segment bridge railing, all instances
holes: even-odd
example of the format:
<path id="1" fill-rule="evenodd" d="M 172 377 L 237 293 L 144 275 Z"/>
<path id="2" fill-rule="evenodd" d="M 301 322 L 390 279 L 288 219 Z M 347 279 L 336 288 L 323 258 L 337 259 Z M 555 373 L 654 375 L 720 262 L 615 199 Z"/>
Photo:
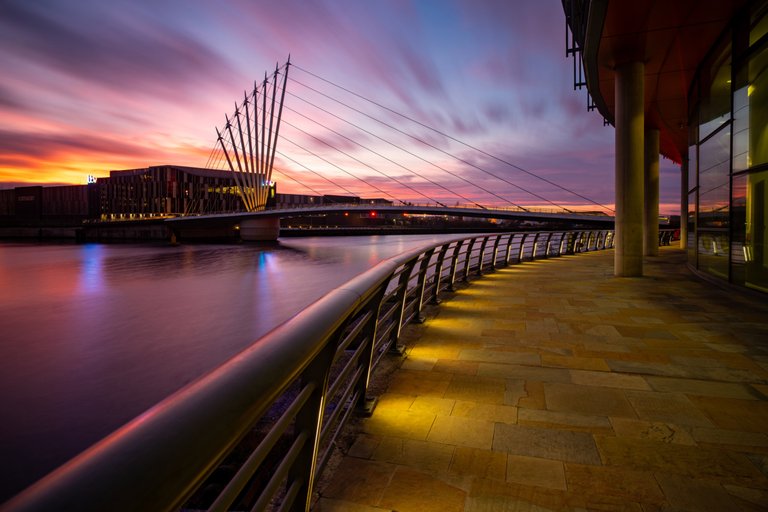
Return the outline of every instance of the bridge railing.
<path id="1" fill-rule="evenodd" d="M 397 342 L 406 323 L 422 321 L 426 303 L 439 303 L 440 297 L 460 283 L 507 265 L 530 260 L 609 248 L 613 246 L 612 230 L 587 230 L 490 234 L 458 238 L 424 247 L 390 258 L 334 290 L 212 372 L 179 391 L 38 482 L 6 504 L 8 511 L 85 510 L 309 510 L 315 484 L 330 456 L 345 423 L 352 414 L 371 412 L 373 401 L 367 393 L 372 372 L 386 354 L 401 351 Z"/>

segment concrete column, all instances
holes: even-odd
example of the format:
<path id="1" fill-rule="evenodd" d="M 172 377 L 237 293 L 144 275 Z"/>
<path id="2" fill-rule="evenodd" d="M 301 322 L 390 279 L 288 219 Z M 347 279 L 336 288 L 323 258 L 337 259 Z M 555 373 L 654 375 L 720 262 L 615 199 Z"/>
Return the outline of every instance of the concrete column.
<path id="1" fill-rule="evenodd" d="M 643 184 L 644 166 L 644 64 L 639 61 L 618 66 L 615 71 L 615 245 L 614 274 L 619 277 L 643 276 L 643 202 L 644 188 Z"/>
<path id="2" fill-rule="evenodd" d="M 649 129 L 645 131 L 644 149 L 644 194 L 643 255 L 648 256 L 658 256 L 659 252 L 659 142 L 660 133 L 658 129 Z"/>
<path id="3" fill-rule="evenodd" d="M 688 233 L 688 221 L 687 217 L 688 213 L 688 200 L 689 162 L 688 157 L 684 155 L 682 159 L 681 172 L 681 185 L 680 208 L 680 249 L 687 249 Z"/>

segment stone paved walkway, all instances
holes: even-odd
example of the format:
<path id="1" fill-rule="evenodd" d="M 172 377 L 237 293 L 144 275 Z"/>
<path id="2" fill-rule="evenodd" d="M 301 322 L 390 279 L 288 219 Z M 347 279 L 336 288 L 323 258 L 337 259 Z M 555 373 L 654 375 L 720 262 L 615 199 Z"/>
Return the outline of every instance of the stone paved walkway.
<path id="1" fill-rule="evenodd" d="M 729 293 L 692 277 L 684 267 L 684 254 L 677 248 L 662 248 L 661 257 L 646 260 L 646 278 L 615 278 L 612 274 L 612 250 L 516 265 L 479 279 L 440 306 L 437 315 L 420 328 L 421 336 L 410 344 L 407 358 L 391 378 L 372 417 L 357 424 L 360 433 L 321 492 L 315 511 L 554 511 L 571 510 L 680 511 L 735 511 L 768 510 L 768 301 Z"/>

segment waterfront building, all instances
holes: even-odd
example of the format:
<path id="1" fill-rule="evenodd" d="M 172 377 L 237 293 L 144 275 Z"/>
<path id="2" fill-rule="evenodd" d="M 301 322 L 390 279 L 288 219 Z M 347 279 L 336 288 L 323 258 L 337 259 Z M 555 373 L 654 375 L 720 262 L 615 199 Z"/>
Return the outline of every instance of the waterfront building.
<path id="1" fill-rule="evenodd" d="M 625 2 L 602 0 L 562 0 L 570 33 L 567 53 L 575 55 L 574 86 L 585 86 L 589 93 L 588 108 L 597 110 L 616 130 L 616 275 L 642 275 L 642 257 L 655 255 L 652 219 L 658 217 L 658 153 L 681 165 L 681 211 L 688 221 L 682 223 L 682 244 L 688 248 L 688 266 L 705 277 L 766 292 L 768 288 L 767 206 L 768 178 L 768 1 L 679 0 L 671 3 L 648 0 Z"/>
<path id="2" fill-rule="evenodd" d="M 227 171 L 168 165 L 135 169 L 110 171 L 109 177 L 98 178 L 101 220 L 114 220 L 126 218 L 169 216 L 197 213 L 210 213 L 243 211 L 242 204 L 233 174 Z"/>
<path id="3" fill-rule="evenodd" d="M 78 224 L 89 218 L 98 217 L 98 198 L 97 191 L 94 185 L 68 185 L 44 187 L 37 185 L 0 190 L 0 225 L 33 226 L 42 224 L 52 226 L 61 226 Z"/>
<path id="4" fill-rule="evenodd" d="M 159 218 L 190 215 L 245 211 L 239 193 L 235 176 L 229 171 L 171 165 L 162 165 L 134 169 L 110 171 L 109 176 L 99 178 L 87 185 L 41 186 L 37 185 L 0 190 L 0 225 L 77 225 L 88 219 L 105 221 Z M 350 204 L 391 205 L 392 201 L 380 198 L 362 198 L 354 196 L 290 194 L 277 193 L 277 185 L 272 183 L 267 208 L 296 208 L 318 206 L 326 204 Z"/>
<path id="5" fill-rule="evenodd" d="M 96 179 L 100 192 L 100 211 L 102 220 L 108 220 L 132 217 L 169 216 L 245 211 L 239 193 L 235 175 L 228 171 L 170 165 L 164 165 L 137 169 L 111 171 L 109 177 Z M 379 199 L 364 199 L 354 196 L 288 194 L 277 193 L 276 184 L 272 183 L 272 192 L 267 202 L 267 208 L 292 208 L 336 203 L 353 204 L 391 204 L 390 201 Z"/>

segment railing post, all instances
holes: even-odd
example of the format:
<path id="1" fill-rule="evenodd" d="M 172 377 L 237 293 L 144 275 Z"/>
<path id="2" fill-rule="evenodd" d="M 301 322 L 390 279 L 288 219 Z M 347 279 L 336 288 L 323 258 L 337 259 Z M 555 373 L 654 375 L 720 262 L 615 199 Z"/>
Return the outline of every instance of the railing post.
<path id="1" fill-rule="evenodd" d="M 471 238 L 466 254 L 463 273 L 463 280 L 468 282 L 469 278 L 469 274 L 471 265 L 471 257 L 473 248 L 477 238 Z"/>
<path id="2" fill-rule="evenodd" d="M 455 291 L 455 280 L 458 262 L 458 258 L 460 253 L 461 248 L 466 240 L 461 240 L 456 244 L 452 258 L 451 265 L 450 277 L 449 288 L 451 291 Z"/>
<path id="3" fill-rule="evenodd" d="M 566 244 L 567 238 L 567 232 L 562 232 L 561 235 L 560 239 L 558 252 L 558 256 L 562 256 L 564 252 L 563 246 Z"/>
<path id="4" fill-rule="evenodd" d="M 357 408 L 360 414 L 364 416 L 371 416 L 376 405 L 376 399 L 367 397 L 367 390 L 373 370 L 376 340 L 377 340 L 378 321 L 381 305 L 386 289 L 388 280 L 381 284 L 379 289 L 376 294 L 369 302 L 367 307 L 370 314 L 367 324 L 362 331 L 362 339 L 365 346 L 360 356 L 360 364 L 363 366 L 362 371 L 356 386 L 356 390 L 358 397 Z"/>
<path id="5" fill-rule="evenodd" d="M 575 254 L 575 244 L 576 232 L 566 232 L 567 238 L 565 254 Z"/>
<path id="6" fill-rule="evenodd" d="M 544 257 L 547 258 L 550 256 L 551 243 L 552 235 L 553 237 L 553 232 L 549 232 L 547 238 L 546 243 L 546 247 Z"/>
<path id="7" fill-rule="evenodd" d="M 528 235 L 526 232 L 524 235 L 523 233 L 520 243 L 520 245 L 518 257 L 518 263 L 522 263 L 524 254 L 525 244 Z"/>
<path id="8" fill-rule="evenodd" d="M 293 438 L 295 442 L 304 434 L 306 438 L 295 460 L 292 464 L 287 479 L 287 488 L 298 485 L 298 493 L 291 509 L 296 512 L 309 510 L 312 497 L 322 425 L 330 369 L 340 332 L 337 332 L 326 345 L 301 375 L 300 381 L 304 386 L 311 385 L 315 387 L 306 403 L 296 415 Z"/>
<path id="9" fill-rule="evenodd" d="M 541 234 L 542 233 L 538 232 L 535 235 L 533 242 L 531 255 L 531 259 L 534 260 L 536 259 L 536 255 L 538 247 L 538 241 Z"/>
<path id="10" fill-rule="evenodd" d="M 398 287 L 398 291 L 396 295 L 395 301 L 398 305 L 394 320 L 396 323 L 396 328 L 393 332 L 390 342 L 390 352 L 401 355 L 404 353 L 404 348 L 396 343 L 400 337 L 406 304 L 408 288 L 408 283 L 410 280 L 411 274 L 416 263 L 416 259 L 403 265 L 405 267 L 399 278 Z"/>
<path id="11" fill-rule="evenodd" d="M 441 301 L 439 297 L 441 283 L 442 281 L 443 263 L 450 244 L 446 244 L 441 247 L 436 264 L 435 271 L 435 282 L 434 291 L 433 295 L 431 299 L 433 304 L 439 304 Z"/>
<path id="12" fill-rule="evenodd" d="M 504 257 L 505 266 L 508 266 L 510 262 L 511 253 L 512 245 L 513 240 L 516 234 L 512 232 L 509 236 L 505 253 L 505 259 Z"/>
<path id="13" fill-rule="evenodd" d="M 496 237 L 493 248 L 492 266 L 492 270 L 495 271 L 497 268 L 497 263 L 498 249 L 502 235 L 498 234 Z"/>
<path id="14" fill-rule="evenodd" d="M 478 275 L 482 275 L 483 272 L 484 256 L 487 243 L 489 237 L 484 237 L 482 242 L 481 244 L 479 257 L 478 264 Z"/>
<path id="15" fill-rule="evenodd" d="M 426 277 L 427 271 L 431 258 L 434 253 L 434 247 L 425 253 L 421 262 L 418 279 L 417 308 L 414 317 L 417 323 L 423 323 L 425 319 L 424 315 L 422 314 L 423 306 L 423 298 L 426 285 Z"/>

